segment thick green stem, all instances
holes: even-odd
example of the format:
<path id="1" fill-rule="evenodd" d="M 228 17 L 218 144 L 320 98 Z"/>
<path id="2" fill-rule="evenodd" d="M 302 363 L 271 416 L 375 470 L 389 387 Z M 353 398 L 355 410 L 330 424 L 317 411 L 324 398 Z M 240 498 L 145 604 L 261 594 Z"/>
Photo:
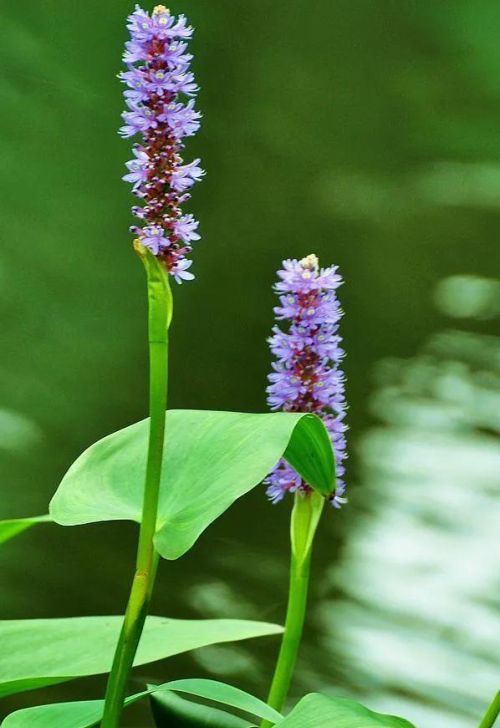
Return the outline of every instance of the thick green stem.
<path id="1" fill-rule="evenodd" d="M 289 689 L 298 655 L 306 613 L 310 568 L 310 554 L 300 566 L 293 557 L 291 561 L 289 595 L 285 629 L 267 703 L 276 710 L 281 711 Z M 273 724 L 264 720 L 261 726 L 267 728 Z"/>
<path id="2" fill-rule="evenodd" d="M 479 728 L 493 728 L 497 719 L 500 714 L 500 691 L 495 696 L 479 726 Z"/>
<path id="3" fill-rule="evenodd" d="M 323 497 L 314 491 L 308 494 L 296 493 L 291 520 L 291 561 L 288 602 L 284 633 L 267 703 L 278 711 L 282 710 L 289 691 L 299 651 L 306 614 L 312 550 L 314 537 L 324 503 Z M 261 728 L 269 728 L 274 724 L 265 720 L 261 724 Z"/>
<path id="4" fill-rule="evenodd" d="M 148 611 L 155 580 L 158 563 L 158 555 L 154 546 L 154 540 L 157 518 L 165 433 L 165 416 L 167 400 L 168 368 L 168 328 L 172 315 L 172 301 L 167 275 L 159 261 L 138 244 L 135 248 L 143 260 L 147 276 L 149 311 L 149 331 L 150 383 L 149 402 L 150 424 L 147 462 L 142 515 L 135 571 L 128 603 L 107 686 L 102 728 L 118 728 L 126 694 L 127 684 Z"/>

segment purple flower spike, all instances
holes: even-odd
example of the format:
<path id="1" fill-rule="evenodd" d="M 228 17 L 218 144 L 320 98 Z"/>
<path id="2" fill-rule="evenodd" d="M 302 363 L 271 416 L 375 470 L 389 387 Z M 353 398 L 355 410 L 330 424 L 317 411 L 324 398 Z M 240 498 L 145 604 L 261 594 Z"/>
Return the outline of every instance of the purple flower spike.
<path id="1" fill-rule="evenodd" d="M 151 15 L 138 6 L 128 19 L 130 39 L 126 44 L 124 59 L 127 69 L 119 75 L 127 87 L 124 95 L 128 110 L 123 113 L 124 125 L 119 132 L 125 139 L 141 133 L 143 141 L 133 147 L 134 158 L 126 164 L 128 173 L 122 178 L 133 185 L 133 193 L 143 202 L 131 210 L 141 222 L 141 226 L 133 226 L 131 230 L 145 246 L 164 262 L 169 272 L 180 283 L 195 277 L 188 270 L 192 262 L 185 257 L 192 251 L 192 242 L 199 240 L 198 223 L 192 214 L 183 213 L 182 206 L 190 197 L 188 190 L 205 176 L 198 159 L 186 164 L 181 156 L 184 138 L 194 135 L 199 130 L 201 114 L 194 108 L 198 88 L 189 69 L 192 56 L 185 52 L 193 31 L 182 14 L 176 19 L 164 5 L 157 5 Z"/>
<path id="2" fill-rule="evenodd" d="M 344 356 L 338 329 L 343 314 L 335 291 L 343 282 L 336 266 L 320 269 L 318 258 L 313 254 L 301 260 L 286 260 L 278 273 L 279 279 L 275 286 L 280 304 L 274 309 L 277 319 L 290 322 L 286 332 L 276 325 L 269 340 L 271 350 L 276 359 L 273 365 L 273 372 L 269 375 L 268 402 L 272 410 L 281 410 L 289 412 L 310 412 L 321 416 L 331 437 L 336 457 L 337 490 L 330 502 L 338 509 L 346 500 L 344 479 L 346 454 L 345 418 L 346 410 L 344 374 L 339 366 Z M 287 492 L 306 491 L 310 488 L 285 460 L 281 460 L 266 480 L 268 497 L 275 503 L 281 500 Z"/>

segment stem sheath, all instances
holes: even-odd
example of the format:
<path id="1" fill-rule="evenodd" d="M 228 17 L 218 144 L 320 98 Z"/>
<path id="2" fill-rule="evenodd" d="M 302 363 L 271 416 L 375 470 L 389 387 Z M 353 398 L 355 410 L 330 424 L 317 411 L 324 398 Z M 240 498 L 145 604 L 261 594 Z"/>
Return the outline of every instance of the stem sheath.
<path id="1" fill-rule="evenodd" d="M 500 714 L 500 690 L 495 696 L 492 702 L 488 708 L 485 715 L 480 723 L 479 728 L 493 728 L 497 719 Z"/>
<path id="2" fill-rule="evenodd" d="M 279 712 L 282 710 L 289 691 L 298 655 L 306 615 L 312 550 L 314 538 L 324 503 L 323 497 L 314 491 L 305 494 L 297 490 L 291 518 L 291 559 L 288 602 L 284 633 L 267 703 Z M 261 728 L 270 728 L 274 723 L 264 720 L 261 724 Z"/>
<path id="3" fill-rule="evenodd" d="M 165 416 L 167 401 L 168 367 L 168 329 L 172 315 L 172 300 L 167 274 L 162 265 L 150 252 L 137 244 L 136 249 L 143 261 L 147 274 L 149 319 L 148 333 L 149 345 L 149 405 L 150 423 L 147 462 L 142 514 L 135 571 L 128 603 L 107 686 L 104 712 L 101 728 L 118 728 L 126 694 L 127 684 L 147 615 L 154 586 L 158 562 L 158 555 L 154 546 L 154 537 L 156 528 L 165 434 Z"/>

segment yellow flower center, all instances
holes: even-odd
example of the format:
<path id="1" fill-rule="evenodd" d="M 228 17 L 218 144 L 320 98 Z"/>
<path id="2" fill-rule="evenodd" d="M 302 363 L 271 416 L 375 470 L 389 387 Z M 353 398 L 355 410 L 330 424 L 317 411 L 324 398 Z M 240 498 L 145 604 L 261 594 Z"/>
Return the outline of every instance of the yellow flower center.
<path id="1" fill-rule="evenodd" d="M 169 9 L 167 8 L 163 5 L 157 5 L 153 10 L 153 15 L 160 15 L 165 14 L 169 15 L 170 13 Z"/>
<path id="2" fill-rule="evenodd" d="M 319 262 L 318 258 L 315 254 L 311 254 L 301 259 L 300 263 L 302 267 L 310 270 L 315 270 L 318 268 Z"/>

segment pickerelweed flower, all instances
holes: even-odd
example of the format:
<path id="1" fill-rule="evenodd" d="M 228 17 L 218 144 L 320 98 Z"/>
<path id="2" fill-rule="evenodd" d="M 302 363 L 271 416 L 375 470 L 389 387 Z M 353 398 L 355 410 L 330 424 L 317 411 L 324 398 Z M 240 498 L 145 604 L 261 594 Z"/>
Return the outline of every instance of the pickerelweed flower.
<path id="1" fill-rule="evenodd" d="M 188 270 L 192 262 L 185 257 L 192 251 L 192 242 L 199 240 L 198 223 L 192 214 L 184 214 L 181 206 L 190 199 L 189 189 L 206 174 L 199 165 L 200 159 L 185 164 L 181 154 L 184 147 L 183 139 L 195 134 L 199 128 L 201 115 L 194 107 L 194 97 L 199 90 L 189 69 L 192 57 L 187 51 L 187 42 L 194 32 L 183 15 L 173 16 L 165 6 L 158 4 L 150 15 L 138 6 L 128 19 L 129 39 L 123 59 L 128 69 L 119 76 L 126 85 L 125 98 L 128 110 L 123 113 L 124 124 L 119 132 L 125 139 L 141 133 L 142 141 L 133 147 L 134 158 L 126 164 L 128 173 L 122 178 L 132 184 L 134 194 L 143 202 L 131 211 L 142 223 L 131 228 L 142 244 L 163 260 L 169 272 L 180 282 L 194 277 Z"/>
<path id="2" fill-rule="evenodd" d="M 286 331 L 275 325 L 269 341 L 271 350 L 277 359 L 273 364 L 273 373 L 269 374 L 268 403 L 272 409 L 290 412 L 310 412 L 321 416 L 331 437 L 336 457 L 337 487 L 332 503 L 336 508 L 346 501 L 344 480 L 346 452 L 346 408 L 344 375 L 339 366 L 344 356 L 338 329 L 343 313 L 335 291 L 343 282 L 337 267 L 319 268 L 318 257 L 310 255 L 301 260 L 286 260 L 278 274 L 280 281 L 274 286 L 281 302 L 274 310 L 278 320 L 289 321 Z M 266 480 L 268 497 L 274 502 L 280 501 L 286 493 L 310 488 L 285 460 L 281 460 Z"/>

